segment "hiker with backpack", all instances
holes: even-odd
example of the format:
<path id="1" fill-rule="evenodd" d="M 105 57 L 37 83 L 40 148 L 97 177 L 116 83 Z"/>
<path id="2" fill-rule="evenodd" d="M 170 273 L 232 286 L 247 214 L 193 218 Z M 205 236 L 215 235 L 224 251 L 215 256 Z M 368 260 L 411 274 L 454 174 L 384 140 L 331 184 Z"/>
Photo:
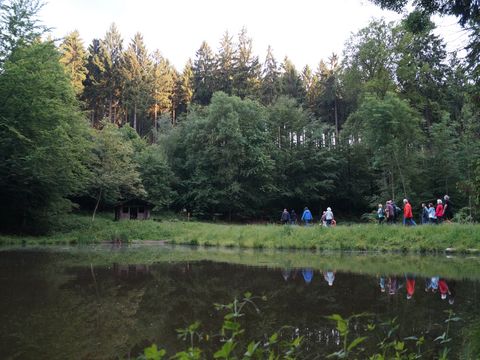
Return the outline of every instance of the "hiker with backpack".
<path id="1" fill-rule="evenodd" d="M 386 203 L 385 209 L 386 211 L 387 224 L 391 225 L 392 224 L 394 223 L 395 217 L 395 211 L 392 202 L 392 200 L 388 200 Z"/>
<path id="2" fill-rule="evenodd" d="M 301 220 L 305 222 L 305 226 L 309 226 L 311 221 L 312 221 L 312 215 L 308 207 L 305 207 L 304 211 L 302 215 Z"/>
<path id="3" fill-rule="evenodd" d="M 385 213 L 382 204 L 378 204 L 377 216 L 378 222 L 379 225 L 383 224 L 383 222 L 385 218 Z"/>
<path id="4" fill-rule="evenodd" d="M 421 220 L 421 224 L 424 225 L 429 223 L 429 212 L 428 208 L 424 202 L 423 204 L 422 202 L 421 207 L 422 208 L 420 216 Z"/>
<path id="5" fill-rule="evenodd" d="M 416 224 L 414 220 L 413 219 L 413 214 L 411 205 L 407 198 L 403 200 L 404 205 L 403 214 L 404 214 L 403 221 L 404 226 L 416 226 Z"/>
<path id="6" fill-rule="evenodd" d="M 285 208 L 283 212 L 282 211 L 281 220 L 282 224 L 286 225 L 290 223 L 291 218 L 289 213 L 287 209 Z"/>
<path id="7" fill-rule="evenodd" d="M 327 210 L 325 214 L 326 226 L 329 227 L 332 225 L 332 221 L 334 221 L 334 215 L 331 208 L 329 207 L 327 207 Z"/>
<path id="8" fill-rule="evenodd" d="M 391 200 L 390 200 L 392 204 L 394 216 L 393 221 L 393 223 L 396 223 L 398 219 L 401 215 L 402 214 L 402 210 L 396 203 Z"/>

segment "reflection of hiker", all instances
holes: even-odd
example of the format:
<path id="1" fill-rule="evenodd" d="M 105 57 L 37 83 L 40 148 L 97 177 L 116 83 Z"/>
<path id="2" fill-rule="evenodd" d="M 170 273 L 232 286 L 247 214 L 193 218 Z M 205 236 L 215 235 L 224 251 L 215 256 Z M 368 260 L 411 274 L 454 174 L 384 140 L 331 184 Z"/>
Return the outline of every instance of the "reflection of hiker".
<path id="1" fill-rule="evenodd" d="M 281 222 L 285 225 L 290 223 L 290 215 L 288 211 L 286 210 L 288 209 L 284 209 L 281 216 Z"/>
<path id="2" fill-rule="evenodd" d="M 290 215 L 291 224 L 295 224 L 297 223 L 297 219 L 298 219 L 297 215 L 294 209 L 292 209 Z"/>
<path id="3" fill-rule="evenodd" d="M 313 277 L 313 270 L 309 268 L 307 268 L 302 270 L 302 273 L 305 283 L 308 284 L 312 281 Z"/>
<path id="4" fill-rule="evenodd" d="M 326 226 L 329 227 L 331 226 L 332 222 L 334 219 L 334 215 L 331 208 L 329 206 L 325 214 Z"/>
<path id="5" fill-rule="evenodd" d="M 306 226 L 308 226 L 312 219 L 312 215 L 308 207 L 305 207 L 304 211 L 302 215 L 301 220 L 304 221 Z"/>
<path id="6" fill-rule="evenodd" d="M 389 277 L 387 284 L 387 285 L 389 291 L 389 295 L 395 295 L 402 286 L 401 285 L 396 277 Z"/>
<path id="7" fill-rule="evenodd" d="M 380 277 L 379 282 L 380 289 L 382 293 L 385 292 L 385 279 L 382 275 L 382 277 Z"/>
<path id="8" fill-rule="evenodd" d="M 333 271 L 325 271 L 323 275 L 325 280 L 326 280 L 329 286 L 333 286 L 333 283 L 335 279 L 335 272 Z"/>
<path id="9" fill-rule="evenodd" d="M 411 274 L 406 274 L 406 287 L 407 297 L 406 297 L 408 300 L 412 298 L 415 291 L 415 276 Z"/>
<path id="10" fill-rule="evenodd" d="M 445 279 L 441 278 L 438 283 L 438 287 L 440 292 L 441 298 L 443 300 L 445 300 L 447 298 L 447 294 L 449 294 L 450 293 L 448 285 Z"/>
<path id="11" fill-rule="evenodd" d="M 291 272 L 291 270 L 287 268 L 283 269 L 281 270 L 283 271 L 281 271 L 283 279 L 286 281 L 289 279 Z"/>
<path id="12" fill-rule="evenodd" d="M 455 301 L 456 291 L 456 281 L 454 280 L 449 280 L 448 284 L 449 292 L 448 301 L 450 305 L 453 305 Z"/>
<path id="13" fill-rule="evenodd" d="M 425 284 L 425 291 L 427 292 L 431 289 L 434 294 L 438 289 L 439 283 L 439 277 L 437 276 L 433 276 L 435 277 L 427 278 L 426 277 Z"/>

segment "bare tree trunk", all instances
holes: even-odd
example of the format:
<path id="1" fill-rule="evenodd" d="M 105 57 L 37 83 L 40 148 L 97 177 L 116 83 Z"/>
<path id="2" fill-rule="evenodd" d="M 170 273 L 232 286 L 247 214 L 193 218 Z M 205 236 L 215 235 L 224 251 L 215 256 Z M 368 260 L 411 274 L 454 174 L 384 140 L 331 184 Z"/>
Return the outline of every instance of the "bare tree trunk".
<path id="1" fill-rule="evenodd" d="M 137 117 L 136 104 L 134 104 L 134 120 L 133 124 L 134 130 L 138 132 L 137 129 Z"/>
<path id="2" fill-rule="evenodd" d="M 113 98 L 112 94 L 110 94 L 109 101 L 109 114 L 110 122 L 114 122 L 112 111 L 113 105 Z"/>
<path id="3" fill-rule="evenodd" d="M 391 171 L 391 178 L 392 194 L 392 200 L 395 201 L 395 194 L 394 181 L 394 177 L 393 168 Z"/>
<path id="4" fill-rule="evenodd" d="M 98 196 L 95 208 L 94 207 L 94 211 L 92 217 L 92 222 L 94 221 L 97 210 L 98 209 L 101 198 L 102 193 L 102 189 L 101 189 Z"/>
<path id="5" fill-rule="evenodd" d="M 158 130 L 157 118 L 158 114 L 158 107 L 157 102 L 155 102 L 154 113 L 154 127 L 157 132 Z"/>
<path id="6" fill-rule="evenodd" d="M 339 138 L 339 125 L 338 120 L 337 103 L 337 99 L 335 94 L 334 107 L 335 125 L 335 145 L 338 146 Z"/>

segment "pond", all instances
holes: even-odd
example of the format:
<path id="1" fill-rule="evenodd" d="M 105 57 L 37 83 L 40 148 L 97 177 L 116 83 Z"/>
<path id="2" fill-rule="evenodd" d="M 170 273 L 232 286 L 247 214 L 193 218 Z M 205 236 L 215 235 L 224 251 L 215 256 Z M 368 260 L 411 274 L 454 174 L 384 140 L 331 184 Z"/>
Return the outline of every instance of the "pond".
<path id="1" fill-rule="evenodd" d="M 104 245 L 89 247 L 0 248 L 0 359 L 93 359 L 136 358 L 149 344 L 156 343 L 172 354 L 187 347 L 175 331 L 199 320 L 203 334 L 219 334 L 224 313 L 215 309 L 214 303 L 226 304 L 248 292 L 252 293 L 260 314 L 251 307 L 246 308 L 244 324 L 246 338 L 262 339 L 276 331 L 289 340 L 302 335 L 303 341 L 299 358 L 310 359 L 323 357 L 342 348 L 342 340 L 334 322 L 327 319 L 328 315 L 339 314 L 343 317 L 364 313 L 370 314 L 352 323 L 352 338 L 364 335 L 368 324 L 378 324 L 395 319 L 395 323 L 388 325 L 397 339 L 425 336 L 424 352 L 427 358 L 434 358 L 446 345 L 434 340 L 445 332 L 449 316 L 457 321 L 449 322 L 449 358 L 476 358 L 480 340 L 480 257 L 421 256 L 396 254 L 323 253 L 303 251 L 261 251 L 234 249 L 198 248 L 149 245 L 121 247 Z M 372 333 L 372 339 L 362 344 L 364 355 L 376 348 L 380 338 Z M 216 339 L 205 341 L 205 351 L 219 344 Z"/>

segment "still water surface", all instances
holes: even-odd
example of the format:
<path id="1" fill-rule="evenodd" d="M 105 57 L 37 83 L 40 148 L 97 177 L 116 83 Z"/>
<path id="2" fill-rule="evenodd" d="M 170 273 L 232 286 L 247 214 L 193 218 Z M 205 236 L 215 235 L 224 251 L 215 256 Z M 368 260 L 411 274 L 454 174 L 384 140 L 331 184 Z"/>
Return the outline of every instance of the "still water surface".
<path id="1" fill-rule="evenodd" d="M 446 310 L 453 310 L 462 320 L 452 324 L 451 358 L 475 358 L 476 335 L 480 335 L 480 262 L 478 258 L 408 257 L 400 255 L 328 254 L 305 252 L 268 252 L 147 246 L 143 247 L 113 248 L 99 246 L 84 248 L 0 249 L 0 359 L 96 359 L 135 358 L 145 347 L 154 342 L 167 349 L 170 354 L 184 348 L 184 343 L 178 339 L 175 330 L 198 320 L 202 323 L 203 332 L 218 333 L 223 315 L 215 310 L 213 303 L 227 303 L 247 292 L 267 297 L 267 301 L 255 300 L 262 313 L 247 312 L 246 335 L 260 339 L 285 325 L 292 326 L 282 331 L 287 338 L 297 335 L 305 337 L 301 357 L 307 359 L 320 358 L 340 349 L 340 338 L 333 323 L 324 317 L 336 313 L 346 316 L 367 312 L 379 321 L 397 318 L 399 338 L 424 335 L 431 342 L 445 330 Z M 441 349 L 439 345 L 430 345 L 430 359 Z"/>

